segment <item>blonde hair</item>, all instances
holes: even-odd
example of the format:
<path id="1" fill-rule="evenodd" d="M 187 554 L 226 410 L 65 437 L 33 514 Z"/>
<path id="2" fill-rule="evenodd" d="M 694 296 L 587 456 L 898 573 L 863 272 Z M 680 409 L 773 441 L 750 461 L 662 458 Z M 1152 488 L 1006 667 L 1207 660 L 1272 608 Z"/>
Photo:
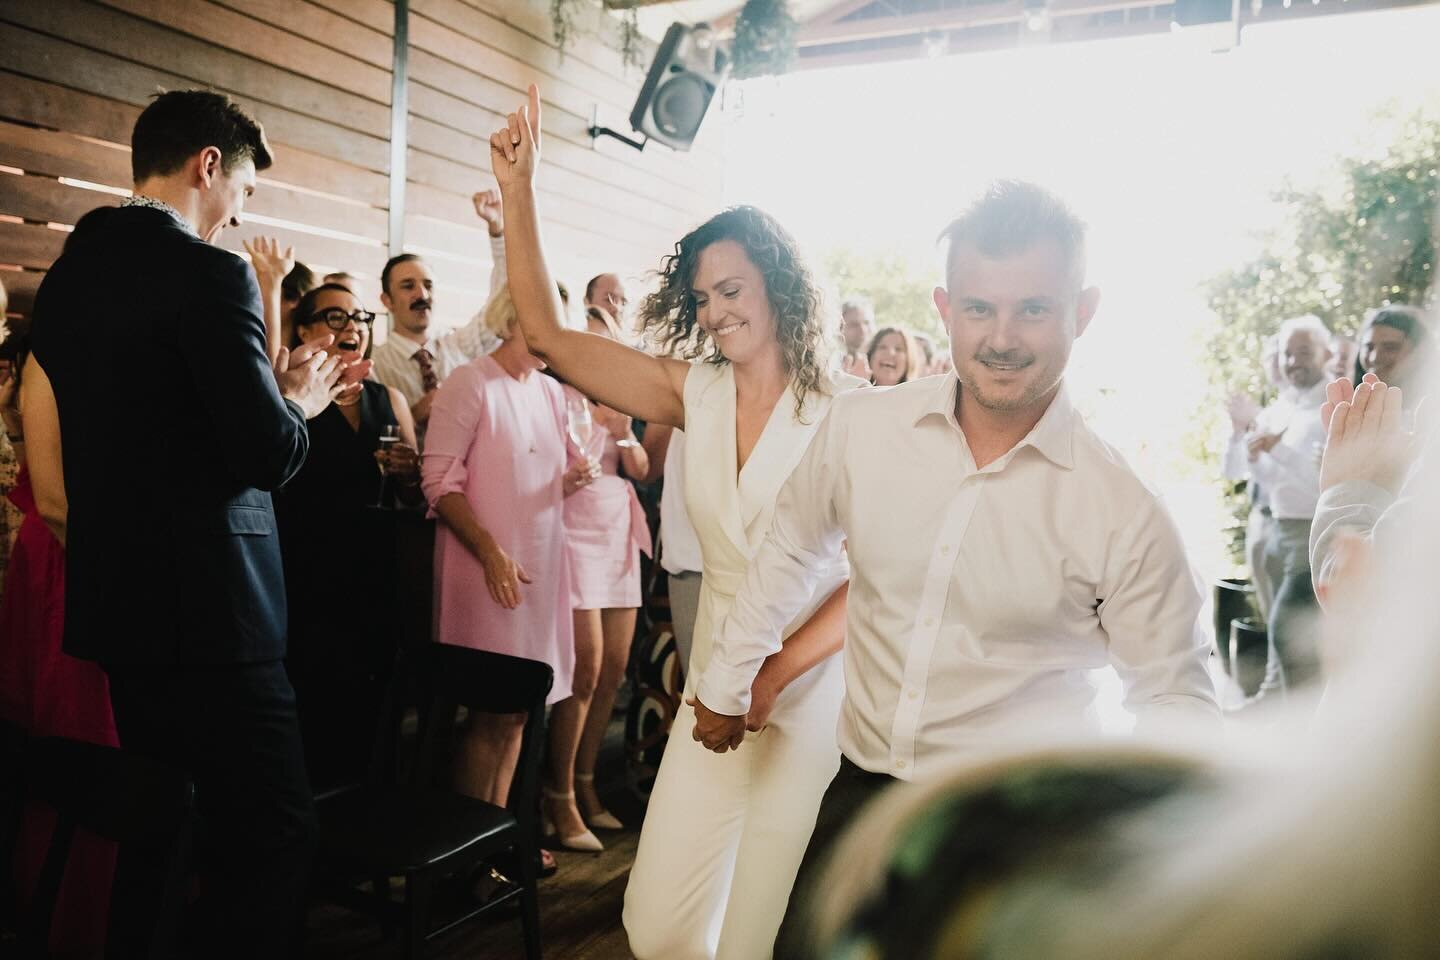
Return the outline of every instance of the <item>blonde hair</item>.
<path id="1" fill-rule="evenodd" d="M 484 325 L 489 331 L 502 340 L 509 339 L 512 328 L 518 317 L 517 311 L 507 283 L 498 288 L 484 307 L 482 317 Z"/>

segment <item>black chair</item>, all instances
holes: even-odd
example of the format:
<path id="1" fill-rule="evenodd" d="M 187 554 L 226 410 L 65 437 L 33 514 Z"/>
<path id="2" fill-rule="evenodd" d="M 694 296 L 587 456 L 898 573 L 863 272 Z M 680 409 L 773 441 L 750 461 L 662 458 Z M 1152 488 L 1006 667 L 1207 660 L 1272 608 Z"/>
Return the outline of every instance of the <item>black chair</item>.
<path id="1" fill-rule="evenodd" d="M 430 644 L 410 652 L 392 687 L 402 692 L 412 678 L 418 694 L 420 720 L 414 759 L 407 775 L 400 775 L 399 745 L 403 739 L 405 696 L 393 696 L 389 721 L 377 748 L 376 782 L 332 796 L 319 804 L 321 868 L 329 878 L 327 894 L 336 902 L 406 930 L 408 958 L 422 957 L 427 942 L 486 912 L 518 898 L 528 960 L 541 957 L 538 897 L 539 834 L 537 813 L 545 699 L 553 683 L 553 669 L 540 662 L 442 644 Z M 454 729 L 458 705 L 480 712 L 527 715 L 509 808 L 502 808 L 435 786 L 437 754 Z M 431 930 L 431 908 L 437 883 L 448 874 L 466 878 L 475 866 L 503 857 L 518 875 L 517 885 Z M 389 895 L 389 877 L 404 877 L 404 903 L 396 903 Z M 357 888 L 361 881 L 371 881 L 373 893 Z"/>
<path id="2" fill-rule="evenodd" d="M 55 811 L 55 825 L 39 878 L 26 906 L 14 914 L 17 956 L 46 958 L 54 912 L 71 846 L 79 828 L 117 843 L 123 854 L 163 864 L 157 889 L 115 889 L 110 904 L 111 955 L 156 958 L 176 955 L 188 886 L 189 855 L 194 829 L 194 786 L 184 775 L 156 761 L 111 748 L 56 737 L 28 738 L 7 725 L 3 735 L 5 766 L 16 773 L 4 792 L 6 872 L 14 862 L 20 817 L 26 800 Z M 125 931 L 124 944 L 114 942 L 118 931 Z"/>

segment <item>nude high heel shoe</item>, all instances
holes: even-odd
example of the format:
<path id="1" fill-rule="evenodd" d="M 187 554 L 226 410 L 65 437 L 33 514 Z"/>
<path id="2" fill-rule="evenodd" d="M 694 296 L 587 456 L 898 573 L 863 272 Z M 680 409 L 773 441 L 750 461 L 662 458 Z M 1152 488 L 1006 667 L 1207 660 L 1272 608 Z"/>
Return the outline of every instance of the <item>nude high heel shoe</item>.
<path id="1" fill-rule="evenodd" d="M 603 852 L 604 846 L 594 833 L 588 829 L 581 833 L 568 836 L 559 835 L 549 811 L 545 809 L 542 813 L 542 830 L 545 835 L 555 835 L 562 848 L 579 852 L 598 853 Z M 575 796 L 574 792 L 560 793 L 546 787 L 542 787 L 543 798 L 548 802 L 574 802 Z"/>
<path id="2" fill-rule="evenodd" d="M 617 831 L 625 829 L 623 823 L 601 805 L 596 813 L 590 815 L 581 810 L 582 817 L 590 827 L 603 830 Z M 573 776 L 578 783 L 594 783 L 594 774 L 581 774 L 577 773 Z"/>

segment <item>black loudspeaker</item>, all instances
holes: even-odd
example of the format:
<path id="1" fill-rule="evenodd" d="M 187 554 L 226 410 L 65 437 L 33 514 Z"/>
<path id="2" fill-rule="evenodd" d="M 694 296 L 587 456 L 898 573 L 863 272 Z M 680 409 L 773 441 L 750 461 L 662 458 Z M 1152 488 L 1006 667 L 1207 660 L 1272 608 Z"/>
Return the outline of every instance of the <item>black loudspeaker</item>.
<path id="1" fill-rule="evenodd" d="M 691 26 L 675 22 L 669 28 L 658 49 L 630 116 L 631 127 L 649 138 L 681 151 L 689 150 L 712 100 L 730 70 L 729 58 L 714 31 L 706 24 Z"/>

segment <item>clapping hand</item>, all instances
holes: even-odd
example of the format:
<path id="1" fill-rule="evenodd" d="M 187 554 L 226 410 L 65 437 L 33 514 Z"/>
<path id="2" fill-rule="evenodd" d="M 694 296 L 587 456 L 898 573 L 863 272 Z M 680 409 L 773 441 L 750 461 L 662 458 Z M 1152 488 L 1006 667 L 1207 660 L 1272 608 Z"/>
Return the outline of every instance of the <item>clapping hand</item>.
<path id="1" fill-rule="evenodd" d="M 507 125 L 490 136 L 490 147 L 492 169 L 501 188 L 529 184 L 533 182 L 540 155 L 541 108 L 538 87 L 532 83 L 528 89 L 528 103 L 507 116 Z"/>
<path id="2" fill-rule="evenodd" d="M 843 358 L 841 364 L 842 372 L 866 380 L 870 379 L 871 373 L 866 355 L 862 353 L 846 354 Z"/>
<path id="3" fill-rule="evenodd" d="M 489 234 L 493 237 L 503 236 L 504 225 L 503 210 L 499 190 L 492 189 L 478 192 L 472 195 L 472 201 L 476 213 L 487 225 Z"/>
<path id="4" fill-rule="evenodd" d="M 605 428 L 614 439 L 621 440 L 627 437 L 631 431 L 634 418 L 601 404 L 596 404 L 593 410 L 593 420 L 596 425 Z"/>
<path id="5" fill-rule="evenodd" d="M 1367 374 L 1358 386 L 1352 386 L 1348 378 L 1341 378 L 1327 385 L 1327 398 L 1321 410 L 1322 422 L 1327 426 L 1327 439 L 1321 466 L 1320 487 L 1322 492 L 1348 480 L 1364 480 L 1397 494 L 1414 456 L 1415 436 L 1403 428 L 1403 397 L 1400 388 L 1387 386 L 1372 374 Z"/>
<path id="6" fill-rule="evenodd" d="M 333 343 L 334 335 L 328 335 L 297 347 L 293 352 L 283 347 L 276 358 L 273 369 L 281 395 L 299 405 L 307 419 L 313 419 L 326 409 L 336 397 L 360 391 L 360 383 L 345 384 L 340 381 L 345 368 L 342 358 L 337 354 L 326 355 L 325 348 Z"/>
<path id="7" fill-rule="evenodd" d="M 252 240 L 244 240 L 244 246 L 251 259 L 251 263 L 259 281 L 280 282 L 293 268 L 296 260 L 293 246 L 288 246 L 282 251 L 276 238 L 257 237 Z"/>
<path id="8" fill-rule="evenodd" d="M 1237 434 L 1244 434 L 1254 425 L 1259 409 L 1253 398 L 1246 394 L 1237 393 L 1231 395 L 1227 401 L 1227 410 L 1231 420 L 1233 432 Z"/>

